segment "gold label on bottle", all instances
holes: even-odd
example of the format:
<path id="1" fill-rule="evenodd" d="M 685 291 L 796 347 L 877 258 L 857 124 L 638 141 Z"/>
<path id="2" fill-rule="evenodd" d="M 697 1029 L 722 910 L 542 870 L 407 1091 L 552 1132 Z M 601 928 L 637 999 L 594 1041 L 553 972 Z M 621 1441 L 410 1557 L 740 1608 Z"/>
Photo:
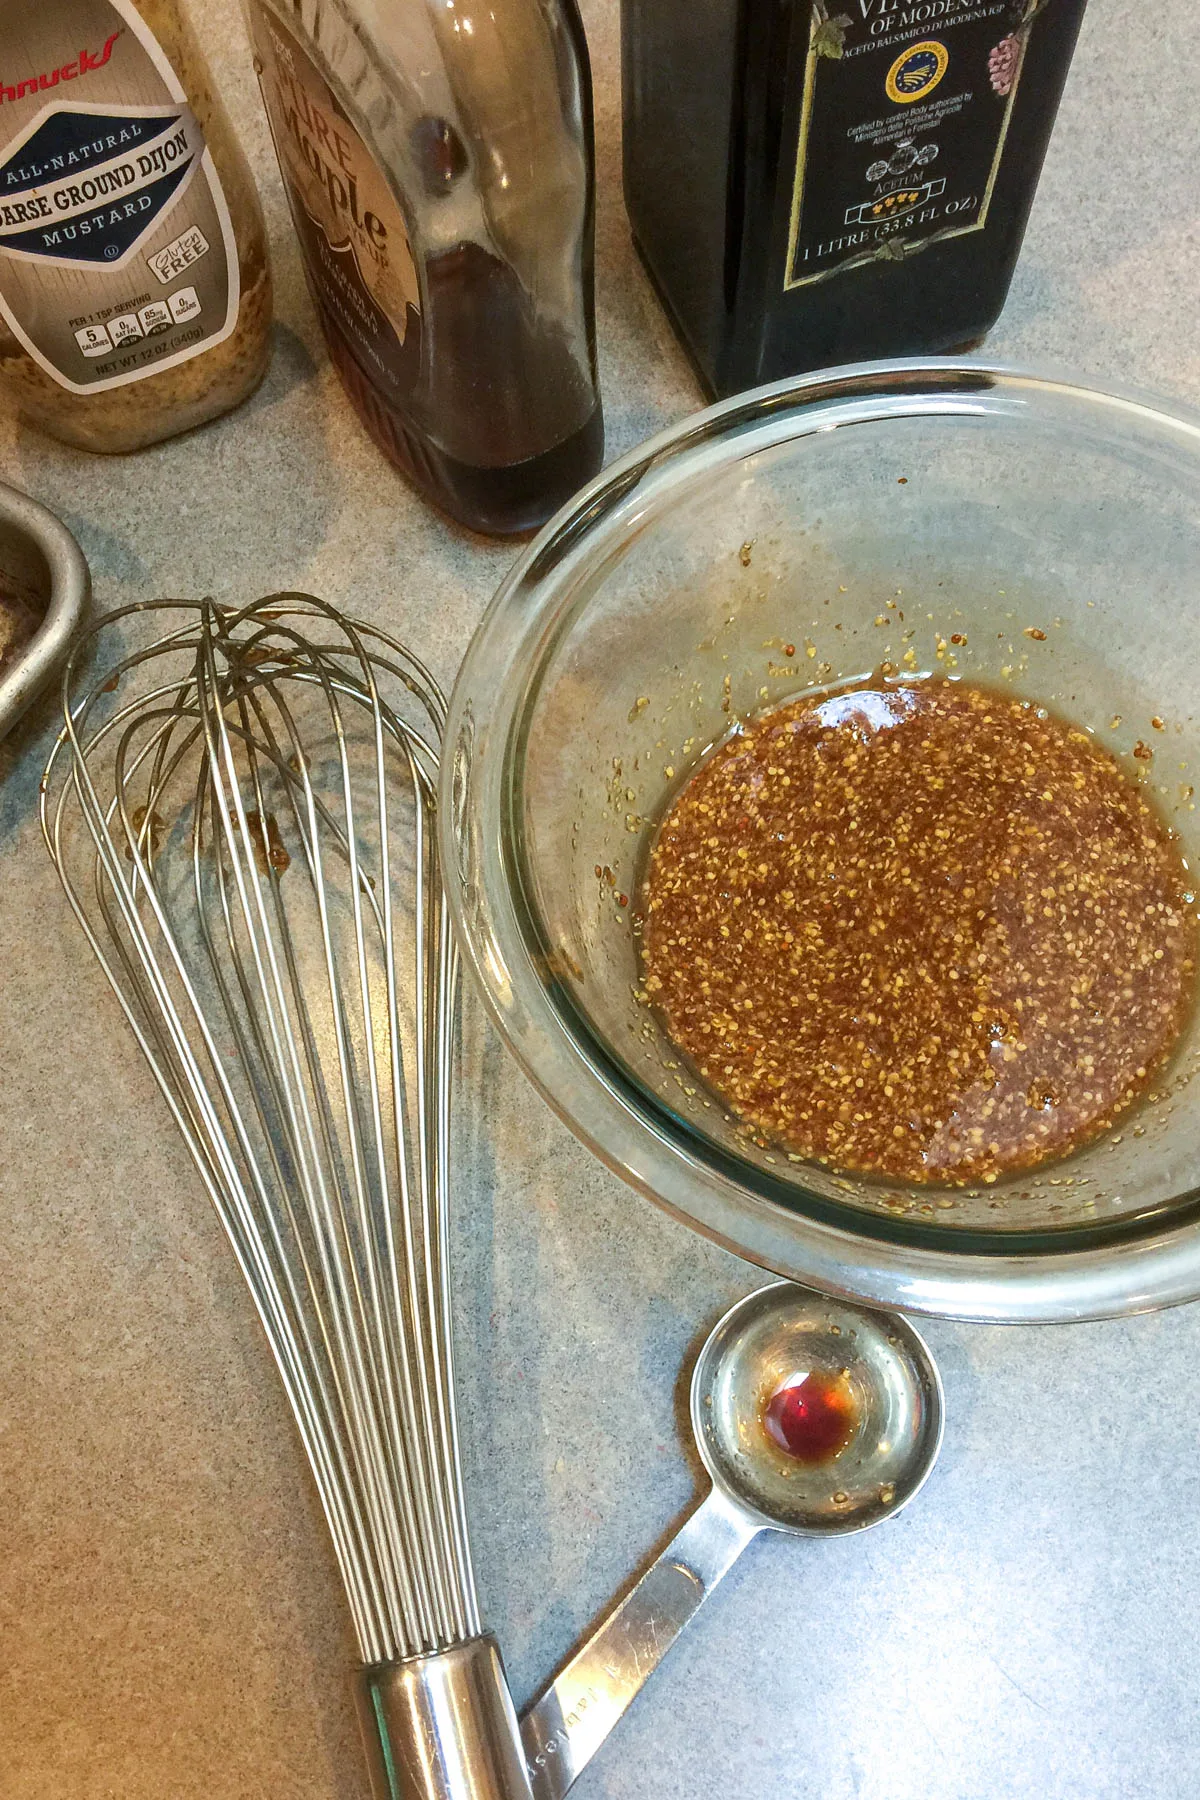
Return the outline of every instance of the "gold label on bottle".
<path id="1" fill-rule="evenodd" d="M 985 228 L 1034 22 L 1049 0 L 853 0 L 844 12 L 814 0 L 805 62 L 784 289 L 801 287 L 869 262 L 898 261 L 932 243 Z"/>
<path id="2" fill-rule="evenodd" d="M 310 283 L 328 330 L 334 332 L 368 378 L 393 405 L 405 405 L 417 376 L 420 339 L 419 285 L 404 220 L 388 182 L 313 59 L 271 10 L 251 0 L 250 23 L 261 89 Z"/>
<path id="3" fill-rule="evenodd" d="M 128 0 L 8 0 L 0 24 L 0 313 L 26 352 L 61 386 L 81 395 L 116 388 L 190 359 L 229 336 L 236 325 L 240 295 L 238 258 L 229 212 L 211 156 L 180 82 L 153 34 Z"/>

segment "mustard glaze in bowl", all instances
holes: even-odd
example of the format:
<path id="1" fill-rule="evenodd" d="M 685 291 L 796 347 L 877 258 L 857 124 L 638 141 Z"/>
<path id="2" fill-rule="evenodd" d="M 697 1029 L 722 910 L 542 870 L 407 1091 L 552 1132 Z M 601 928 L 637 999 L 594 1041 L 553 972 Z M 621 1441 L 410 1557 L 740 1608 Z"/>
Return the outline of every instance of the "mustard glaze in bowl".
<path id="1" fill-rule="evenodd" d="M 688 1069 L 663 1033 L 640 987 L 637 888 L 649 840 L 689 768 L 735 722 L 813 688 L 830 689 L 881 668 L 986 681 L 1052 708 L 1095 734 L 1158 802 L 1192 867 L 1200 853 L 1200 705 L 1200 417 L 1147 398 L 1098 391 L 1073 380 L 962 361 L 856 365 L 762 388 L 694 416 L 615 463 L 542 530 L 503 583 L 470 646 L 451 701 L 440 820 L 448 894 L 464 954 L 505 1041 L 556 1111 L 618 1173 L 687 1222 L 773 1272 L 870 1303 L 961 1318 L 1039 1321 L 1107 1316 L 1184 1301 L 1200 1292 L 1200 1028 L 1193 1017 L 1175 1056 L 1139 1106 L 1074 1156 L 977 1188 L 908 1187 L 799 1161 L 752 1135 Z"/>

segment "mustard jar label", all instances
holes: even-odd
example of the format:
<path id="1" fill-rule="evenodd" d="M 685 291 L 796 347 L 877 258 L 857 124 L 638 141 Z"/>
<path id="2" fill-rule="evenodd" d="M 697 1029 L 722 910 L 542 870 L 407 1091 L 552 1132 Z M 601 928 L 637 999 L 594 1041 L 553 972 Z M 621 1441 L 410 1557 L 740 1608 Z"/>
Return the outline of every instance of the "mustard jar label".
<path id="1" fill-rule="evenodd" d="M 0 24 L 0 312 L 23 347 L 57 383 L 75 393 L 95 393 L 127 384 L 187 360 L 231 335 L 240 302 L 238 261 L 229 210 L 204 137 L 171 64 L 130 0 L 60 0 L 51 10 L 29 0 Z"/>

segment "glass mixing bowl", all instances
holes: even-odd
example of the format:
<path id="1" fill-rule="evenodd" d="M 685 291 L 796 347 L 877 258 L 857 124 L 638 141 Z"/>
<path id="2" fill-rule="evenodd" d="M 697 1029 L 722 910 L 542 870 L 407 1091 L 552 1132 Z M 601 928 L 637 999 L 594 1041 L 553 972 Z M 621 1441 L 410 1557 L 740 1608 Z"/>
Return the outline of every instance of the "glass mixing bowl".
<path id="1" fill-rule="evenodd" d="M 542 531 L 502 585 L 469 649 L 451 702 L 441 804 L 445 877 L 462 947 L 506 1042 L 554 1108 L 612 1169 L 689 1223 L 774 1272 L 864 1301 L 970 1319 L 1044 1320 L 1103 1316 L 1181 1301 L 1200 1291 L 1200 1028 L 1195 1023 L 1145 1103 L 1072 1158 L 977 1189 L 910 1187 L 840 1174 L 758 1143 L 689 1072 L 639 995 L 638 882 L 649 838 L 691 764 L 737 720 L 813 687 L 828 688 L 881 668 L 980 678 L 1052 707 L 1094 732 L 1157 797 L 1191 862 L 1200 847 L 1200 708 L 1194 700 L 1200 649 L 1200 419 L 1071 381 L 971 363 L 907 362 L 852 367 L 764 388 L 698 414 L 613 465 Z"/>

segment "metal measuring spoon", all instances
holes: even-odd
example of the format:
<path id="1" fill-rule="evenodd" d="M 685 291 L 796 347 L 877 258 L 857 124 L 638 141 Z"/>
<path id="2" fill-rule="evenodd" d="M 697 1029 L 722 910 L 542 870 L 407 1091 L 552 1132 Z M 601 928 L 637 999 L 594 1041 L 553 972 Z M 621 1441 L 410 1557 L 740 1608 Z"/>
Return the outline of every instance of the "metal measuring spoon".
<path id="1" fill-rule="evenodd" d="M 521 1732 L 535 1800 L 561 1800 L 706 1598 L 754 1536 L 768 1528 L 809 1536 L 842 1535 L 864 1529 L 898 1512 L 920 1489 L 937 1459 L 943 1428 L 943 1392 L 937 1367 L 916 1328 L 896 1315 L 866 1311 L 784 1282 L 756 1291 L 732 1307 L 716 1325 L 700 1353 L 691 1382 L 690 1411 L 697 1447 L 714 1486 L 663 1552 L 566 1665 L 522 1720 Z M 824 1460 L 806 1461 L 782 1447 L 787 1438 L 807 1451 L 825 1446 Z"/>

